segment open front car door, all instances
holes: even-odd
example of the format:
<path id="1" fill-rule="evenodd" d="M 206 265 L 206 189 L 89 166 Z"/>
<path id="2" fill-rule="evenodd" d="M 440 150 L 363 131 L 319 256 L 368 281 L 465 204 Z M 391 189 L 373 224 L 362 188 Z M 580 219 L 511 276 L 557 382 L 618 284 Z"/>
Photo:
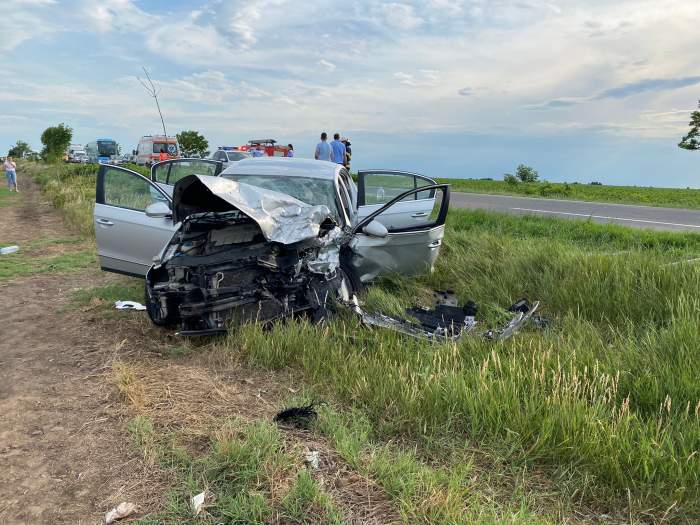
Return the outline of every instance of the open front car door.
<path id="1" fill-rule="evenodd" d="M 399 193 L 386 204 L 364 218 L 353 229 L 353 238 L 350 245 L 353 253 L 352 263 L 361 281 L 366 282 L 374 279 L 379 276 L 394 273 L 405 275 L 414 275 L 431 271 L 440 249 L 444 235 L 445 222 L 449 206 L 449 184 L 435 184 Z M 403 210 L 407 202 L 415 202 L 417 194 L 432 195 L 430 208 L 424 210 L 425 214 L 420 216 L 420 222 L 414 216 L 411 223 L 396 222 L 396 208 Z"/>
<path id="2" fill-rule="evenodd" d="M 175 226 L 172 221 L 171 198 L 160 186 L 140 174 L 124 168 L 104 164 L 100 166 L 96 184 L 96 199 L 94 211 L 94 226 L 100 264 L 103 270 L 139 276 L 144 276 L 153 262 L 153 257 L 158 255 L 171 238 L 175 230 Z"/>

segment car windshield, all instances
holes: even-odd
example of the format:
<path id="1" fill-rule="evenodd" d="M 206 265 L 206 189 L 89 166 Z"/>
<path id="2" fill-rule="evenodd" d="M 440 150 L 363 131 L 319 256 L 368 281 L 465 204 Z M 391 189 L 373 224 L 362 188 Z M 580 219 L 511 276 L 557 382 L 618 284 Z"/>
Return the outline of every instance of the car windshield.
<path id="1" fill-rule="evenodd" d="M 229 161 L 238 161 L 247 158 L 247 154 L 240 152 L 226 152 Z"/>
<path id="2" fill-rule="evenodd" d="M 100 156 L 111 156 L 117 154 L 117 148 L 115 142 L 98 142 L 97 147 L 98 145 L 98 152 Z"/>
<path id="3" fill-rule="evenodd" d="M 177 148 L 176 144 L 170 143 L 153 143 L 153 153 L 160 153 L 162 150 L 169 154 L 173 155 L 177 153 Z"/>
<path id="4" fill-rule="evenodd" d="M 224 174 L 223 177 L 254 186 L 287 194 L 305 203 L 312 205 L 324 205 L 328 207 L 336 221 L 339 221 L 339 213 L 336 201 L 334 184 L 332 180 L 304 177 L 290 177 L 255 175 L 233 174 Z"/>

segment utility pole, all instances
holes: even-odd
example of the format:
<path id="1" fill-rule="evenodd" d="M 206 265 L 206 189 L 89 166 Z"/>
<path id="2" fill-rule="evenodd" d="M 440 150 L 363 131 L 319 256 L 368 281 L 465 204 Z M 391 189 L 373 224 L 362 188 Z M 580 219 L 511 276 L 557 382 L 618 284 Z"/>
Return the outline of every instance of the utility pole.
<path id="1" fill-rule="evenodd" d="M 144 82 L 143 80 L 136 76 L 137 79 L 148 93 L 150 96 L 154 98 L 160 118 L 162 123 L 164 135 L 167 137 L 167 134 L 165 125 L 158 99 L 158 95 L 160 91 L 154 84 L 145 66 L 143 68 L 148 83 Z"/>

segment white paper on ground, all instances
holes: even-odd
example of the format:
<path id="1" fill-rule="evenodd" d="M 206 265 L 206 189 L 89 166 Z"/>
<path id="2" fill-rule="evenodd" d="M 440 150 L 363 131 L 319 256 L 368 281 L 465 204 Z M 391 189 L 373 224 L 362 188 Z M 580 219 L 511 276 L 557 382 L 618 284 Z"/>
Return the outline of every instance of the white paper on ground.
<path id="1" fill-rule="evenodd" d="M 131 301 L 117 301 L 114 303 L 116 309 L 125 310 L 138 310 L 136 311 L 146 310 L 145 306 L 137 302 Z"/>

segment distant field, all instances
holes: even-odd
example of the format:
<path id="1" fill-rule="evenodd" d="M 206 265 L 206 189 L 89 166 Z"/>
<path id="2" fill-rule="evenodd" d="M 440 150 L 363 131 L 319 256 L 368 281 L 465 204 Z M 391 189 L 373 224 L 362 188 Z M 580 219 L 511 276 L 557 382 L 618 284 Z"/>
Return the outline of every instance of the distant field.
<path id="1" fill-rule="evenodd" d="M 522 297 L 541 300 L 549 325 L 529 328 L 513 339 L 499 344 L 468 336 L 457 343 L 431 344 L 384 330 L 364 327 L 349 314 L 319 327 L 300 320 L 281 323 L 267 330 L 252 324 L 206 344 L 184 340 L 176 353 L 219 354 L 255 369 L 292 371 L 299 378 L 297 403 L 319 398 L 328 401 L 313 432 L 324 437 L 344 461 L 385 491 L 405 523 L 667 523 L 698 523 L 700 519 L 700 353 L 696 342 L 700 339 L 700 265 L 684 262 L 699 257 L 699 235 L 633 230 L 617 226 L 534 217 L 515 217 L 480 211 L 451 210 L 441 258 L 432 274 L 416 279 L 397 277 L 372 286 L 362 297 L 368 309 L 397 314 L 414 302 L 427 303 L 430 289 L 453 289 L 462 300 L 473 299 L 479 304 L 478 325 L 484 328 L 503 320 L 505 306 Z M 232 489 L 221 472 L 238 472 L 242 461 L 251 479 L 264 479 L 265 465 L 287 460 L 273 453 L 261 465 L 247 460 L 249 450 L 279 450 L 278 430 L 262 421 L 249 427 L 236 422 L 239 444 L 222 446 L 222 435 L 197 435 L 186 418 L 162 431 L 153 425 L 152 415 L 135 417 L 128 426 L 137 443 L 157 443 L 162 465 L 176 476 L 169 507 L 146 523 L 174 522 L 186 511 L 192 486 L 211 486 L 220 493 Z M 69 221 L 89 233 L 94 173 L 88 167 L 37 167 L 34 174 L 53 203 L 64 210 Z M 276 500 L 270 487 L 247 482 L 236 485 L 234 502 L 221 497 L 209 510 L 216 517 L 247 505 L 287 507 Z M 508 189 L 501 183 L 486 181 L 453 181 L 459 190 L 493 192 Z M 624 189 L 653 195 L 657 191 L 668 199 L 654 204 L 691 206 L 681 198 L 688 190 Z M 611 187 L 571 186 L 571 199 L 579 188 L 591 200 L 611 200 Z M 315 487 L 308 491 L 333 524 L 336 510 Z M 237 463 L 222 466 L 221 450 L 234 450 Z M 94 290 L 82 300 L 87 304 L 94 297 L 111 297 L 112 290 Z M 171 445 L 197 437 L 191 453 Z M 216 373 L 216 361 L 201 360 Z M 139 300 L 140 286 L 134 285 L 134 299 Z M 700 198 L 695 195 L 692 207 L 700 207 Z"/>
<path id="2" fill-rule="evenodd" d="M 441 182 L 450 183 L 453 191 L 493 194 L 498 194 L 586 201 L 645 205 L 650 206 L 700 209 L 700 189 L 662 188 L 651 187 L 596 185 L 572 183 L 551 183 L 547 182 L 508 184 L 500 180 L 462 179 L 437 179 Z"/>

